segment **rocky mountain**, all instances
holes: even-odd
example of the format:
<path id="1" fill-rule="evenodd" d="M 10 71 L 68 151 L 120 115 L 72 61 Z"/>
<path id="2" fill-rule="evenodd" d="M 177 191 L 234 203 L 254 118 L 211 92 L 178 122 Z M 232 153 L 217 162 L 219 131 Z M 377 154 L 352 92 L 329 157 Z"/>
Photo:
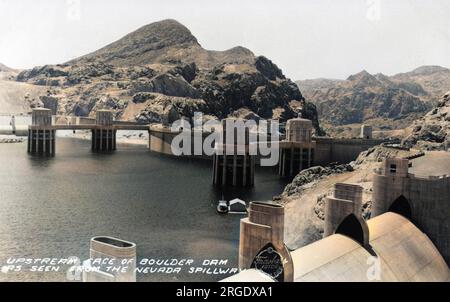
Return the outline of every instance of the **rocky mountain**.
<path id="1" fill-rule="evenodd" d="M 20 83 L 15 80 L 18 73 L 18 71 L 12 68 L 6 66 L 0 63 L 0 113 L 19 113 L 28 112 L 30 109 L 30 104 L 36 101 L 42 96 L 47 96 L 47 88 L 42 86 L 38 86 L 26 83 Z"/>
<path id="2" fill-rule="evenodd" d="M 195 62 L 199 68 L 210 68 L 225 63 L 252 63 L 254 59 L 254 54 L 248 49 L 241 47 L 237 47 L 224 51 L 211 51 L 203 49 L 196 39 L 187 28 L 175 20 L 169 19 L 144 26 L 115 42 L 110 44 L 99 50 L 75 60 L 69 63 L 86 63 L 99 61 L 116 66 L 143 65 L 159 63 L 162 64 L 174 64 L 181 65 Z"/>
<path id="3" fill-rule="evenodd" d="M 408 129 L 410 134 L 401 142 L 406 147 L 411 147 L 428 150 L 444 150 L 450 147 L 450 91 L 449 91 L 443 95 L 434 108 L 423 117 L 413 123 Z"/>
<path id="4" fill-rule="evenodd" d="M 438 66 L 424 66 L 417 68 L 410 72 L 397 74 L 389 78 L 407 90 L 417 95 L 420 95 L 424 101 L 430 101 L 436 104 L 440 97 L 445 94 L 450 86 L 450 69 Z"/>
<path id="5" fill-rule="evenodd" d="M 1 63 L 0 64 L 0 80 L 9 79 L 14 79 L 18 72 L 14 69 L 7 66 Z"/>
<path id="6" fill-rule="evenodd" d="M 364 123 L 371 124 L 378 130 L 385 130 L 403 128 L 407 127 L 410 123 L 424 114 L 436 104 L 439 98 L 450 84 L 450 70 L 439 66 L 422 66 L 410 72 L 389 76 L 380 73 L 373 75 L 365 71 L 349 76 L 346 80 L 322 79 L 298 81 L 298 85 L 306 99 L 315 104 L 325 128 L 337 128 L 345 125 L 349 127 L 341 127 L 351 129 L 351 125 Z"/>
<path id="7" fill-rule="evenodd" d="M 224 51 L 211 51 L 203 49 L 196 39 L 187 28 L 174 20 L 165 20 L 144 26 L 119 40 L 97 51 L 64 64 L 42 66 L 21 72 L 17 77 L 18 81 L 49 87 L 53 94 L 44 97 L 37 106 L 49 106 L 62 113 L 87 116 L 97 109 L 108 108 L 116 110 L 117 117 L 144 123 L 155 122 L 171 122 L 183 116 L 190 118 L 195 111 L 201 111 L 211 118 L 223 118 L 229 116 L 239 116 L 242 112 L 255 118 L 279 118 L 283 120 L 297 116 L 299 112 L 305 117 L 312 119 L 317 132 L 321 132 L 316 109 L 314 105 L 305 101 L 296 84 L 285 77 L 280 69 L 270 60 L 262 56 L 255 56 L 249 49 L 237 47 Z"/>
<path id="8" fill-rule="evenodd" d="M 13 69 L 8 67 L 5 65 L 1 63 L 0 64 L 0 72 L 10 72 L 14 71 Z"/>

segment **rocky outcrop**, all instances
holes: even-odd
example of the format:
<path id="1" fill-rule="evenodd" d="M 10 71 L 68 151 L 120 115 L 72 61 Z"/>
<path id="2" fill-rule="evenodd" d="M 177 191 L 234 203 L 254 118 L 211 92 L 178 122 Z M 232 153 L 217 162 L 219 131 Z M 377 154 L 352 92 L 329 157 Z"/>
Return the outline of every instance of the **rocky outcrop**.
<path id="1" fill-rule="evenodd" d="M 321 179 L 329 175 L 353 171 L 353 167 L 349 164 L 331 164 L 324 167 L 320 166 L 316 166 L 303 170 L 298 174 L 296 176 L 291 183 L 286 186 L 281 196 L 291 196 L 299 194 L 304 190 L 305 186 Z"/>
<path id="2" fill-rule="evenodd" d="M 0 137 L 0 143 L 20 143 L 24 142 L 24 139 L 19 137 Z"/>
<path id="3" fill-rule="evenodd" d="M 1 63 L 0 64 L 0 73 L 11 73 L 16 72 L 16 70 L 5 65 Z"/>
<path id="4" fill-rule="evenodd" d="M 412 133 L 406 137 L 402 142 L 402 145 L 409 148 L 413 147 L 428 150 L 446 150 L 450 145 L 450 90 L 439 100 L 436 107 L 435 107 L 422 118 L 414 122 L 410 128 Z"/>
<path id="5" fill-rule="evenodd" d="M 420 85 L 413 83 L 397 82 L 388 77 L 381 74 L 372 75 L 365 71 L 348 77 L 346 81 L 318 79 L 316 87 L 312 80 L 305 81 L 306 99 L 315 104 L 323 122 L 328 124 L 332 127 L 343 125 L 367 123 L 371 121 L 378 121 L 374 124 L 378 126 L 380 120 L 390 121 L 394 129 L 398 127 L 405 127 L 415 119 L 419 117 L 429 109 L 429 106 L 421 97 L 426 94 Z M 301 90 L 303 82 L 299 80 L 298 84 Z"/>
<path id="6" fill-rule="evenodd" d="M 42 103 L 42 107 L 47 108 L 52 110 L 52 114 L 55 115 L 57 112 L 58 108 L 58 104 L 59 100 L 57 97 L 49 95 L 45 95 L 47 96 L 40 96 L 40 100 Z"/>
<path id="7" fill-rule="evenodd" d="M 192 118 L 195 112 L 204 112 L 206 104 L 203 100 L 180 97 L 170 97 L 159 94 L 152 94 L 145 103 L 145 109 L 142 110 L 136 115 L 135 120 L 140 123 L 144 124 L 153 123 L 171 123 L 183 117 L 188 118 Z"/>
<path id="8" fill-rule="evenodd" d="M 271 61 L 265 57 L 263 56 L 259 56 L 255 61 L 255 65 L 256 69 L 260 72 L 266 77 L 271 80 L 281 79 L 285 79 L 285 78 L 281 70 Z"/>
<path id="9" fill-rule="evenodd" d="M 248 120 L 250 120 L 258 121 L 262 118 L 256 114 L 252 111 L 247 108 L 243 107 L 233 112 L 230 116 L 230 117 Z"/>
<path id="10" fill-rule="evenodd" d="M 173 75 L 168 73 L 164 73 L 155 77 L 151 80 L 137 81 L 131 83 L 130 92 L 134 94 L 134 93 L 145 92 L 152 92 L 164 94 L 170 96 L 182 96 L 192 98 L 199 98 L 199 92 L 193 87 L 180 75 Z"/>

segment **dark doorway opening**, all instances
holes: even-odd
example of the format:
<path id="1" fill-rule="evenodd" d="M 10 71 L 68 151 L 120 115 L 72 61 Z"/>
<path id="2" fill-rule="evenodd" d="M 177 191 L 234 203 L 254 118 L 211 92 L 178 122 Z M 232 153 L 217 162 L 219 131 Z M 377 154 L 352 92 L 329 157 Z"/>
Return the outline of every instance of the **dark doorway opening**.
<path id="1" fill-rule="evenodd" d="M 403 195 L 399 197 L 391 204 L 391 205 L 389 209 L 390 212 L 393 212 L 401 215 L 410 220 L 412 219 L 412 210 L 409 201 Z"/>
<path id="2" fill-rule="evenodd" d="M 335 233 L 345 235 L 357 241 L 362 245 L 364 245 L 364 232 L 360 223 L 354 214 L 350 214 L 344 219 L 338 227 Z"/>

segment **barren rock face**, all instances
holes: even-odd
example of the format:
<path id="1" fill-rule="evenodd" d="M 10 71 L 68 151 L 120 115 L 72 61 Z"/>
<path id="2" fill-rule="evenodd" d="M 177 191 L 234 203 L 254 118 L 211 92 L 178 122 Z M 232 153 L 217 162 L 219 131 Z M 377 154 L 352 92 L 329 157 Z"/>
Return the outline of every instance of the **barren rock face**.
<path id="1" fill-rule="evenodd" d="M 388 77 L 381 74 L 372 75 L 365 71 L 360 72 L 360 73 L 353 75 L 342 81 L 334 80 L 301 81 L 297 82 L 301 89 L 305 84 L 306 98 L 311 101 L 317 106 L 322 119 L 332 125 L 343 125 L 357 123 L 363 123 L 375 119 L 383 119 L 411 121 L 416 117 L 420 116 L 428 110 L 427 104 L 420 97 L 426 93 L 420 85 L 414 85 L 414 83 L 404 82 L 399 83 Z"/>
<path id="2" fill-rule="evenodd" d="M 335 135 L 350 137 L 354 135 L 353 126 L 363 123 L 374 126 L 375 130 L 390 130 L 403 129 L 422 116 L 436 105 L 439 99 L 447 90 L 450 85 L 450 69 L 437 66 L 422 66 L 410 72 L 402 73 L 391 76 L 387 76 L 381 73 L 373 75 L 365 71 L 352 75 L 345 80 L 325 79 L 318 79 L 299 81 L 297 83 L 305 98 L 316 105 L 324 129 Z"/>
<path id="3" fill-rule="evenodd" d="M 411 127 L 412 133 L 403 140 L 402 144 L 407 147 L 412 147 L 430 150 L 444 150 L 450 146 L 450 91 L 445 94 L 442 97 L 438 102 L 436 107 L 435 107 L 423 117 L 415 122 Z"/>
<path id="4" fill-rule="evenodd" d="M 115 42 L 95 52 L 61 65 L 37 67 L 20 73 L 16 80 L 37 85 L 52 86 L 59 98 L 57 109 L 60 113 L 80 115 L 90 115 L 94 109 L 109 108 L 117 110 L 117 116 L 144 122 L 173 120 L 174 117 L 190 117 L 197 110 L 214 117 L 224 118 L 239 112 L 252 112 L 248 117 L 271 118 L 279 118 L 283 121 L 295 117 L 300 113 L 303 117 L 311 119 L 317 132 L 323 134 L 320 129 L 315 106 L 305 101 L 297 86 L 283 75 L 282 71 L 269 59 L 261 56 L 256 58 L 250 50 L 241 47 L 237 47 L 224 51 L 211 51 L 203 49 L 187 28 L 174 20 L 164 20 L 143 27 Z"/>

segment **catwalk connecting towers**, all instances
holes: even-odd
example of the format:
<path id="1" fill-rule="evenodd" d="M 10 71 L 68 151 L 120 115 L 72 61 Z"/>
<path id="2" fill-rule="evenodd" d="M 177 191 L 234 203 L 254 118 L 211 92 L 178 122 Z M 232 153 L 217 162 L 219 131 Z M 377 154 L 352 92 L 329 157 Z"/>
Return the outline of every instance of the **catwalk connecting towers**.
<path id="1" fill-rule="evenodd" d="M 96 113 L 96 119 L 91 119 L 87 122 L 82 123 L 76 122 L 64 124 L 54 123 L 51 109 L 41 108 L 32 109 L 32 123 L 28 129 L 28 152 L 32 154 L 47 155 L 53 156 L 55 153 L 55 148 L 56 130 L 90 130 L 92 134 L 92 142 L 91 147 L 94 152 L 107 152 L 116 150 L 116 134 L 117 130 L 130 130 L 149 131 L 148 125 L 141 125 L 134 123 L 125 123 L 121 122 L 115 123 L 113 117 L 113 112 L 109 110 L 98 110 Z M 65 120 L 67 117 L 63 117 Z"/>

